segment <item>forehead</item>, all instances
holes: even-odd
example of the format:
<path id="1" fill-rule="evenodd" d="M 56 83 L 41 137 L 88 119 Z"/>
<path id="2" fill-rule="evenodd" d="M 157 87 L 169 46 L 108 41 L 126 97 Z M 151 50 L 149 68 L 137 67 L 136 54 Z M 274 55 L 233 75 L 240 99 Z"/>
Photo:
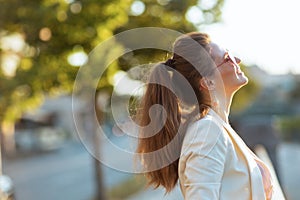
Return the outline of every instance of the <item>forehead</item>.
<path id="1" fill-rule="evenodd" d="M 211 50 L 211 54 L 213 58 L 214 59 L 219 58 L 223 58 L 224 55 L 226 51 L 223 47 L 220 46 L 215 43 L 211 42 L 210 44 Z"/>

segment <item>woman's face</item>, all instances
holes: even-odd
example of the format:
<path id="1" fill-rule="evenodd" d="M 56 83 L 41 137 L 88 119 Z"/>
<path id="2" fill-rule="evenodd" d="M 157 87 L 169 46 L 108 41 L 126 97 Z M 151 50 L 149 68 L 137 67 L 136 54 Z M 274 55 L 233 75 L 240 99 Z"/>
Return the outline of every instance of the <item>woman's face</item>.
<path id="1" fill-rule="evenodd" d="M 245 75 L 241 70 L 238 64 L 239 64 L 241 60 L 235 57 L 231 56 L 229 52 L 215 44 L 216 43 L 210 43 L 212 57 L 216 63 L 217 69 L 220 73 L 226 92 L 232 92 L 232 93 L 236 91 L 243 86 L 248 83 L 248 79 Z"/>

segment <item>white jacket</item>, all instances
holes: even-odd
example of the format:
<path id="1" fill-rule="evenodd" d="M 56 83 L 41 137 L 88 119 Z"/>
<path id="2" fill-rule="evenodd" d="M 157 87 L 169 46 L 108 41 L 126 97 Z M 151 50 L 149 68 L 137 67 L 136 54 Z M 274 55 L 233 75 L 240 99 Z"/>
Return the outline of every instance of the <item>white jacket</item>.
<path id="1" fill-rule="evenodd" d="M 188 128 L 183 143 L 181 154 L 179 161 L 179 177 L 180 187 L 185 200 L 218 200 L 264 200 L 265 196 L 262 176 L 258 167 L 253 157 L 253 153 L 249 149 L 243 141 L 231 127 L 230 125 L 226 123 L 211 109 L 206 117 L 193 123 Z"/>

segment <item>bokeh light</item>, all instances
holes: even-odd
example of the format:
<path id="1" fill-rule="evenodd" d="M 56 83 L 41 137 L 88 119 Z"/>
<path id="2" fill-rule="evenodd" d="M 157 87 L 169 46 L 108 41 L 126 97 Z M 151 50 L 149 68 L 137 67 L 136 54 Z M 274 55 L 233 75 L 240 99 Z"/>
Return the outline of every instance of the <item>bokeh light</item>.
<path id="1" fill-rule="evenodd" d="M 52 32 L 51 31 L 48 27 L 45 27 L 41 29 L 39 33 L 39 38 L 43 41 L 48 41 L 50 40 L 52 36 Z"/>
<path id="2" fill-rule="evenodd" d="M 192 6 L 188 11 L 185 16 L 187 20 L 195 24 L 199 24 L 205 21 L 202 10 L 197 6 Z"/>
<path id="3" fill-rule="evenodd" d="M 141 15 L 145 10 L 145 4 L 141 1 L 134 1 L 131 6 L 131 14 L 135 16 Z"/>
<path id="4" fill-rule="evenodd" d="M 81 51 L 80 52 L 76 52 L 71 54 L 71 55 L 68 56 L 68 60 L 69 64 L 71 64 L 73 66 L 81 66 L 85 64 L 87 62 L 88 58 L 87 54 L 85 52 Z"/>

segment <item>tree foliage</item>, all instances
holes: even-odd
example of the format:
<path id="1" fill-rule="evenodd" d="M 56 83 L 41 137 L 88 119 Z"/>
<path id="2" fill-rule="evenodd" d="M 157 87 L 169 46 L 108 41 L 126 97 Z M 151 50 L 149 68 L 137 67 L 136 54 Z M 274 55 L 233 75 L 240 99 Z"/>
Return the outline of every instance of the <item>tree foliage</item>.
<path id="1" fill-rule="evenodd" d="M 14 51 L 12 47 L 8 48 L 4 46 L 3 41 L 1 47 L 1 58 L 13 55 L 20 61 L 12 75 L 7 76 L 3 71 L 7 64 L 2 62 L 1 80 L 0 84 L 1 94 L 1 116 L 0 120 L 12 120 L 21 115 L 23 111 L 31 108 L 42 102 L 44 94 L 57 94 L 63 91 L 70 92 L 78 69 L 70 65 L 68 61 L 68 56 L 76 52 L 90 52 L 97 43 L 112 35 L 112 30 L 121 24 L 126 22 L 127 18 L 126 10 L 130 1 L 102 1 L 92 0 L 79 2 L 79 1 L 70 3 L 63 0 L 46 0 L 42 1 L 24 0 L 16 0 L 12 1 L 1 1 L 0 15 L 1 19 L 0 25 L 2 38 L 17 34 L 21 36 L 24 41 L 24 43 L 19 51 Z M 117 2 L 119 7 L 113 8 Z M 110 23 L 109 29 L 105 26 Z"/>

